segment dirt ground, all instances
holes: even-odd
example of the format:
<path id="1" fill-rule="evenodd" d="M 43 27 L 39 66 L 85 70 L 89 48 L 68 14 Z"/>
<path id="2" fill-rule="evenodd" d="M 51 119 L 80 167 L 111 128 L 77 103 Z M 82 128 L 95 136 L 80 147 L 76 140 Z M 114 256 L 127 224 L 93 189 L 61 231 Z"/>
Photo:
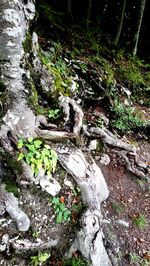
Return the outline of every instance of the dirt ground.
<path id="1" fill-rule="evenodd" d="M 150 265 L 150 258 L 149 254 L 150 250 L 150 232 L 149 228 L 150 222 L 150 191 L 149 184 L 143 180 L 136 177 L 132 175 L 126 171 L 122 161 L 117 155 L 109 153 L 110 158 L 112 162 L 107 166 L 101 166 L 106 181 L 110 192 L 110 195 L 107 201 L 102 205 L 104 217 L 113 225 L 113 232 L 116 236 L 119 243 L 120 249 L 120 257 L 122 261 L 122 265 L 126 266 L 127 265 Z M 150 144 L 145 141 L 140 141 L 139 144 L 140 150 L 140 154 L 147 162 L 150 160 L 150 156 L 149 152 L 150 148 Z M 144 217 L 143 226 L 137 225 L 135 220 L 141 216 Z M 135 258 L 135 259 L 131 256 L 136 254 L 142 259 Z M 125 223 L 121 221 L 119 225 L 117 220 L 125 221 Z"/>

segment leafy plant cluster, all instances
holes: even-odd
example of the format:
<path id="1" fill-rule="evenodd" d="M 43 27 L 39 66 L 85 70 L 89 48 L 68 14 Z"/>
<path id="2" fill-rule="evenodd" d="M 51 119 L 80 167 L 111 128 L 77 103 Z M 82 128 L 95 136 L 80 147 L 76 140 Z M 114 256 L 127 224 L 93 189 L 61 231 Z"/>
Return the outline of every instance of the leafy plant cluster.
<path id="1" fill-rule="evenodd" d="M 50 254 L 46 252 L 38 252 L 38 255 L 34 256 L 31 257 L 31 260 L 30 265 L 36 266 L 41 265 L 45 262 L 50 258 Z"/>
<path id="2" fill-rule="evenodd" d="M 147 266 L 149 266 L 150 261 L 149 257 L 149 253 L 148 251 L 145 257 L 146 258 L 140 258 L 142 257 L 138 255 L 135 253 L 130 253 L 132 252 L 129 253 L 130 259 L 131 266 L 132 265 Z M 147 259 L 146 257 L 147 255 Z"/>
<path id="3" fill-rule="evenodd" d="M 120 202 L 114 202 L 112 203 L 112 207 L 115 211 L 115 212 L 119 214 L 119 213 L 123 213 L 124 211 L 124 205 Z"/>
<path id="4" fill-rule="evenodd" d="M 127 107 L 121 103 L 117 101 L 115 101 L 114 108 L 113 106 L 112 110 L 114 114 L 115 119 L 112 120 L 112 126 L 117 129 L 123 132 L 123 133 L 131 131 L 132 129 L 143 125 L 144 123 L 144 122 L 140 116 L 140 115 L 135 108 L 129 107 Z"/>
<path id="5" fill-rule="evenodd" d="M 133 220 L 133 222 L 139 229 L 143 229 L 147 228 L 148 224 L 148 223 L 144 215 L 140 214 Z"/>
<path id="6" fill-rule="evenodd" d="M 48 116 L 51 120 L 56 120 L 60 115 L 60 109 L 51 109 L 50 111 L 49 109 Z"/>
<path id="7" fill-rule="evenodd" d="M 54 50 L 47 52 L 45 52 L 41 51 L 40 56 L 42 62 L 47 68 L 53 76 L 54 78 L 55 91 L 54 91 L 56 95 L 55 94 L 56 98 L 59 94 L 60 93 L 67 96 L 70 95 L 71 91 L 70 88 L 72 83 L 72 79 L 71 74 L 69 68 L 64 60 L 61 55 L 62 51 L 62 49 L 60 53 L 59 51 L 59 56 L 57 56 L 57 47 L 55 44 L 56 48 L 56 50 L 54 47 Z M 51 50 L 53 48 L 52 46 Z M 55 56 L 53 55 L 56 54 Z"/>
<path id="8" fill-rule="evenodd" d="M 65 223 L 70 221 L 71 217 L 71 211 L 66 207 L 64 202 L 63 202 L 62 198 L 57 197 L 53 197 L 52 202 L 53 204 L 56 217 L 56 222 L 59 223 Z"/>
<path id="9" fill-rule="evenodd" d="M 57 155 L 55 151 L 48 145 L 43 143 L 44 142 L 38 139 L 34 139 L 30 137 L 31 138 L 25 139 L 20 139 L 17 147 L 21 150 L 18 157 L 18 161 L 24 159 L 26 163 L 30 165 L 32 170 L 36 177 L 39 171 L 39 170 L 43 168 L 46 174 L 50 174 L 55 172 L 57 163 Z"/>
<path id="10" fill-rule="evenodd" d="M 84 259 L 80 258 L 73 258 L 69 259 L 63 262 L 63 266 L 88 266 L 88 262 Z"/>

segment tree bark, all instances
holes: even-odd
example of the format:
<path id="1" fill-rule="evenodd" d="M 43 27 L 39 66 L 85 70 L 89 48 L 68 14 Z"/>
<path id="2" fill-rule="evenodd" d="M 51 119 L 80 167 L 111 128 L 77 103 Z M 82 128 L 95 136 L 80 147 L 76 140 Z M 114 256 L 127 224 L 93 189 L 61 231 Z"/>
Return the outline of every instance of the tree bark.
<path id="1" fill-rule="evenodd" d="M 135 28 L 135 33 L 133 39 L 133 55 L 134 57 L 137 53 L 137 50 L 139 39 L 141 28 L 143 17 L 145 7 L 146 3 L 146 0 L 141 0 L 140 3 L 139 11 L 138 16 L 138 17 Z"/>
<path id="2" fill-rule="evenodd" d="M 124 16 L 126 5 L 126 0 L 122 0 L 122 6 L 120 16 L 117 22 L 117 27 L 118 25 L 117 29 L 116 34 L 114 41 L 114 45 L 115 45 L 117 46 L 121 35 L 123 24 Z"/>

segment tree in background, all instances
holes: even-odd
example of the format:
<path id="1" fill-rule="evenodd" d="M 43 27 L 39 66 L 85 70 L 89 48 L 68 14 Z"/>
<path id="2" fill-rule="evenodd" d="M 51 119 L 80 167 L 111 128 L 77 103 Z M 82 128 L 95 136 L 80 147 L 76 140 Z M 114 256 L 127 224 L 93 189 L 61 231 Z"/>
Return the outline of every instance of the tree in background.
<path id="1" fill-rule="evenodd" d="M 127 0 L 122 0 L 121 13 L 118 15 L 120 15 L 118 20 L 117 27 L 116 35 L 114 39 L 114 45 L 115 45 L 117 46 L 121 35 L 123 23 L 125 10 Z"/>
<path id="2" fill-rule="evenodd" d="M 139 40 L 139 39 L 141 28 L 143 17 L 145 7 L 146 3 L 146 0 L 141 0 L 140 2 L 140 6 L 137 20 L 135 28 L 135 31 L 133 39 L 133 55 L 134 57 L 137 53 L 137 48 Z"/>

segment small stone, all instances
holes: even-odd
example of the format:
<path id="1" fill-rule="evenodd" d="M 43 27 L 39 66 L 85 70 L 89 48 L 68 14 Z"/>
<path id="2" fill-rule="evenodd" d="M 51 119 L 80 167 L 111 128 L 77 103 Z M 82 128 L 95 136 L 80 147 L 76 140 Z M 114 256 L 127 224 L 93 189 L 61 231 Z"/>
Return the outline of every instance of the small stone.
<path id="1" fill-rule="evenodd" d="M 128 227 L 129 227 L 129 222 L 127 222 L 123 220 L 117 220 L 116 223 L 123 226 Z"/>
<path id="2" fill-rule="evenodd" d="M 103 166 L 107 166 L 110 162 L 110 158 L 107 154 L 103 154 L 103 155 L 100 160 L 100 164 L 105 165 Z"/>
<path id="3" fill-rule="evenodd" d="M 89 150 L 96 150 L 97 146 L 97 140 L 96 139 L 91 141 L 90 142 L 90 143 L 88 147 Z"/>
<path id="4" fill-rule="evenodd" d="M 133 199 L 132 201 L 132 198 L 129 198 L 128 201 L 130 203 L 132 203 Z"/>

